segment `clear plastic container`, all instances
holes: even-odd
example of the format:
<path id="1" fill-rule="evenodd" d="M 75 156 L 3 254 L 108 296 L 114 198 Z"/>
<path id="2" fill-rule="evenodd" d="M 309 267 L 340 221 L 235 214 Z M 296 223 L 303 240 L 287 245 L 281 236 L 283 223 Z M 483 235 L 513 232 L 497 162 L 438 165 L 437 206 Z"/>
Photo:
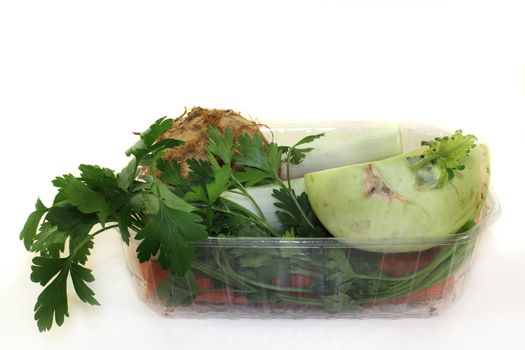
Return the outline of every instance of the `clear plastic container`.
<path id="1" fill-rule="evenodd" d="M 140 265 L 136 255 L 137 241 L 131 240 L 129 246 L 124 244 L 124 251 L 134 287 L 142 300 L 158 313 L 176 317 L 258 317 L 262 318 L 279 317 L 293 318 L 316 317 L 426 317 L 436 315 L 447 309 L 463 294 L 475 256 L 476 248 L 484 230 L 497 219 L 500 209 L 493 196 L 489 195 L 474 227 L 445 241 L 423 239 L 409 242 L 397 240 L 390 244 L 403 248 L 428 246 L 433 248 L 410 253 L 382 253 L 376 242 L 356 241 L 327 238 L 213 238 L 193 243 L 197 253 L 190 271 L 183 277 L 170 276 L 154 259 Z M 279 144 L 279 134 L 286 137 L 326 132 L 338 133 L 345 129 L 357 132 L 378 126 L 372 123 L 351 122 L 301 126 L 288 126 L 272 128 Z M 442 130 L 419 125 L 402 125 L 400 134 L 404 152 L 418 147 L 421 141 L 445 134 Z"/>

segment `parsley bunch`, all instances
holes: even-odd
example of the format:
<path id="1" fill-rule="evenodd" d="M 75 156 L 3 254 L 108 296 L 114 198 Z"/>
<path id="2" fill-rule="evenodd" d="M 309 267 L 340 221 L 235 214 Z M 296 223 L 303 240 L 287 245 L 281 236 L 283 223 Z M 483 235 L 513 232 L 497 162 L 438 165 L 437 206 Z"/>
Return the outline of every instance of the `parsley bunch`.
<path id="1" fill-rule="evenodd" d="M 52 206 L 47 207 L 38 199 L 35 212 L 31 213 L 20 235 L 27 250 L 39 254 L 33 260 L 31 280 L 45 287 L 37 300 L 34 310 L 39 331 L 50 330 L 54 321 L 60 326 L 68 315 L 67 280 L 70 277 L 77 295 L 82 301 L 92 305 L 99 305 L 87 283 L 94 281 L 91 269 L 84 267 L 94 244 L 94 238 L 104 231 L 118 227 L 123 241 L 129 243 L 130 231 L 138 232 L 134 238 L 142 240 L 139 246 L 139 260 L 144 261 L 157 254 L 164 269 L 171 268 L 180 273 L 187 269 L 194 249 L 185 242 L 191 240 L 206 239 L 207 235 L 201 217 L 193 212 L 197 209 L 170 191 L 162 182 L 152 176 L 137 180 L 138 164 L 147 163 L 153 169 L 156 162 L 167 148 L 177 147 L 182 141 L 170 139 L 158 141 L 159 137 L 172 126 L 172 119 L 161 118 L 140 135 L 140 140 L 125 153 L 134 156 L 127 166 L 118 174 L 109 169 L 91 165 L 80 165 L 80 177 L 68 174 L 56 178 L 52 184 L 59 189 Z"/>
<path id="2" fill-rule="evenodd" d="M 280 147 L 273 142 L 266 144 L 261 136 L 242 135 L 235 144 L 231 130 L 227 129 L 224 134 L 210 126 L 208 130 L 207 160 L 192 159 L 187 161 L 190 170 L 187 177 L 181 176 L 179 163 L 162 159 L 165 149 L 178 147 L 184 142 L 173 139 L 159 139 L 173 124 L 173 119 L 161 118 L 140 135 L 140 139 L 125 153 L 133 158 L 120 173 L 94 165 L 80 165 L 80 176 L 68 174 L 56 178 L 52 183 L 59 190 L 51 206 L 47 207 L 39 200 L 23 228 L 20 237 L 28 251 L 38 254 L 33 260 L 31 280 L 45 287 L 38 297 L 34 310 L 39 331 L 50 330 L 54 322 L 60 326 L 68 315 L 67 282 L 69 277 L 80 300 L 92 305 L 99 305 L 89 284 L 95 279 L 91 270 L 85 267 L 96 236 L 105 231 L 118 227 L 123 241 L 128 244 L 131 236 L 140 242 L 137 249 L 139 263 L 155 257 L 163 268 L 175 275 L 184 275 L 190 268 L 195 251 L 191 241 L 204 240 L 209 236 L 322 236 L 327 234 L 316 218 L 304 193 L 297 197 L 289 181 L 285 183 L 278 177 L 282 162 L 286 161 L 288 172 L 291 164 L 299 164 L 311 148 L 299 149 L 300 145 L 311 142 L 322 135 L 308 136 L 292 147 Z M 286 230 L 280 233 L 270 226 L 258 204 L 245 188 L 262 184 L 274 184 L 278 187 L 273 194 L 278 217 Z M 220 196 L 226 190 L 236 192 L 248 198 L 257 209 L 257 214 Z M 149 175 L 139 177 L 140 167 L 149 167 Z"/>

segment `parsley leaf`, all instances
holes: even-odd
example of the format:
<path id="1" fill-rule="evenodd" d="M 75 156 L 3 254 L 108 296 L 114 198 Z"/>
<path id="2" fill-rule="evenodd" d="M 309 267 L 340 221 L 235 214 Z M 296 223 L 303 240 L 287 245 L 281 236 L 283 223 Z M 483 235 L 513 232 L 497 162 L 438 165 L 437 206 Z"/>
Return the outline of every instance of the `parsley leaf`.
<path id="1" fill-rule="evenodd" d="M 39 199 L 38 199 L 35 205 L 36 210 L 30 214 L 22 230 L 20 235 L 20 239 L 23 240 L 25 246 L 28 251 L 35 238 L 37 229 L 42 218 L 48 210 Z"/>
<path id="2" fill-rule="evenodd" d="M 163 200 L 166 205 L 170 208 L 188 212 L 196 210 L 196 208 L 172 192 L 167 186 L 160 182 L 153 182 L 151 189 L 152 193 L 156 195 Z"/>
<path id="3" fill-rule="evenodd" d="M 188 183 L 192 185 L 204 185 L 212 181 L 212 171 L 210 163 L 208 161 L 197 159 L 191 159 L 186 162 L 190 170 L 189 181 Z"/>
<path id="4" fill-rule="evenodd" d="M 93 189 L 101 189 L 105 190 L 110 189 L 117 189 L 118 185 L 117 180 L 113 171 L 107 168 L 102 168 L 98 166 L 94 165 L 89 165 L 83 164 L 79 166 L 81 173 L 81 178 L 84 183 L 89 187 Z"/>
<path id="5" fill-rule="evenodd" d="M 271 235 L 269 231 L 256 224 L 255 222 L 249 220 L 248 217 L 242 215 L 241 212 L 232 211 L 231 213 L 216 213 L 214 217 L 214 225 L 211 229 L 212 233 L 218 236 L 237 237 L 270 237 Z"/>
<path id="6" fill-rule="evenodd" d="M 307 148 L 301 149 L 295 148 L 291 148 L 290 155 L 290 162 L 293 164 L 300 164 L 304 159 L 307 153 L 308 153 L 314 149 L 315 148 Z"/>
<path id="7" fill-rule="evenodd" d="M 129 240 L 130 234 L 129 229 L 132 225 L 132 213 L 133 207 L 131 203 L 129 203 L 119 210 L 117 214 L 118 218 L 118 222 L 120 234 L 123 241 L 129 246 Z"/>
<path id="8" fill-rule="evenodd" d="M 214 127 L 210 125 L 208 128 L 208 144 L 207 149 L 210 154 L 216 156 L 221 159 L 224 164 L 230 164 L 232 160 L 233 154 L 233 134 L 231 129 L 227 128 L 223 136 L 219 130 Z"/>
<path id="9" fill-rule="evenodd" d="M 133 146 L 126 151 L 127 156 L 133 155 L 139 160 L 149 153 L 154 142 L 165 132 L 172 126 L 174 120 L 163 117 L 160 118 L 146 130 L 140 134 L 140 140 L 136 142 Z"/>
<path id="10" fill-rule="evenodd" d="M 30 251 L 35 252 L 39 252 L 41 256 L 46 257 L 58 258 L 60 255 L 60 253 L 64 251 L 66 241 L 69 235 L 65 232 L 61 230 L 56 226 L 53 225 L 49 222 L 44 222 L 40 227 L 39 233 L 35 236 L 35 240 L 31 246 Z"/>
<path id="11" fill-rule="evenodd" d="M 74 206 L 66 204 L 67 205 L 54 206 L 50 208 L 45 221 L 57 226 L 61 230 L 67 232 L 72 235 L 75 235 L 89 232 L 98 221 L 96 215 L 92 214 L 84 214 Z"/>
<path id="12" fill-rule="evenodd" d="M 31 280 L 46 287 L 39 296 L 35 305 L 35 317 L 39 330 L 43 331 L 51 329 L 54 319 L 57 325 L 62 325 L 65 317 L 69 316 L 68 312 L 67 291 L 67 277 L 70 272 L 75 291 L 81 300 L 92 305 L 99 305 L 98 301 L 93 297 L 94 293 L 86 284 L 86 282 L 92 282 L 94 278 L 90 270 L 72 262 L 71 258 L 62 258 L 34 257 L 33 262 Z M 53 279 L 50 284 L 47 283 Z"/>
<path id="13" fill-rule="evenodd" d="M 305 144 L 310 143 L 324 136 L 325 135 L 324 133 L 320 133 L 320 134 L 309 135 L 303 138 L 295 144 L 292 148 L 297 148 L 297 147 Z"/>
<path id="14" fill-rule="evenodd" d="M 184 199 L 185 200 L 189 202 L 199 202 L 208 203 L 208 200 L 206 191 L 204 187 L 200 186 L 192 186 L 190 190 L 185 194 Z"/>
<path id="15" fill-rule="evenodd" d="M 95 213 L 101 222 L 104 222 L 109 216 L 111 211 L 109 205 L 103 196 L 72 175 L 65 175 L 62 177 L 57 177 L 53 182 L 54 185 L 59 188 L 59 192 L 67 202 L 80 210 L 81 212 L 86 214 Z"/>
<path id="16" fill-rule="evenodd" d="M 276 215 L 286 231 L 292 232 L 295 236 L 304 237 L 323 237 L 328 235 L 315 215 L 305 192 L 296 197 L 297 202 L 295 202 L 288 192 L 284 188 L 273 190 L 272 196 L 278 200 L 274 205 L 278 208 L 283 210 L 276 211 Z M 308 221 L 304 218 L 303 214 L 307 217 Z"/>
<path id="17" fill-rule="evenodd" d="M 229 182 L 232 172 L 229 163 L 222 165 L 211 166 L 209 162 L 198 160 L 194 160 L 188 163 L 190 167 L 190 172 L 188 177 L 181 187 L 186 187 L 187 191 L 184 196 L 184 200 L 192 202 L 197 202 L 199 201 L 211 205 L 219 198 L 220 194 L 229 188 Z"/>
<path id="18" fill-rule="evenodd" d="M 153 158 L 160 152 L 166 149 L 173 148 L 175 148 L 185 143 L 184 142 L 184 141 L 173 139 L 165 139 L 157 142 L 153 144 L 147 150 L 147 152 L 151 155 L 147 156 L 143 156 L 145 160 L 147 157 L 151 157 L 149 159 Z"/>
<path id="19" fill-rule="evenodd" d="M 80 299 L 82 301 L 91 305 L 100 305 L 98 301 L 94 297 L 94 292 L 87 286 L 86 282 L 93 282 L 94 278 L 92 274 L 90 269 L 84 267 L 74 263 L 72 263 L 70 269 L 71 277 L 75 291 Z"/>
<path id="20" fill-rule="evenodd" d="M 194 254 L 194 248 L 188 244 L 188 241 L 195 240 L 203 240 L 207 238 L 207 233 L 204 225 L 199 223 L 203 219 L 199 216 L 190 212 L 169 208 L 163 201 L 159 201 L 159 208 L 158 215 L 151 218 L 141 231 L 137 233 L 136 240 L 142 240 L 137 249 L 139 261 L 144 262 L 150 259 L 150 257 L 159 253 L 158 261 L 165 270 L 171 269 L 175 274 L 182 275 L 187 271 L 190 265 L 190 261 Z"/>
<path id="21" fill-rule="evenodd" d="M 272 142 L 265 147 L 262 137 L 255 133 L 252 138 L 248 133 L 244 135 L 239 137 L 237 147 L 239 154 L 234 155 L 233 159 L 237 164 L 261 170 L 268 174 L 268 176 L 274 179 L 278 179 L 278 175 L 281 163 L 282 152 L 276 144 Z"/>
<path id="22" fill-rule="evenodd" d="M 69 316 L 68 311 L 67 294 L 66 290 L 67 284 L 67 278 L 69 271 L 69 266 L 67 258 L 59 259 L 40 257 L 34 257 L 33 262 L 31 280 L 44 286 L 55 276 L 56 277 L 42 292 L 38 297 L 34 309 L 38 327 L 41 332 L 47 330 L 51 329 L 54 318 L 57 325 L 62 325 L 65 317 Z"/>
<path id="23" fill-rule="evenodd" d="M 159 178 L 165 183 L 174 186 L 179 186 L 183 184 L 183 180 L 180 173 L 180 167 L 179 163 L 173 160 L 169 161 L 161 159 L 157 163 L 157 167 L 161 173 Z"/>
<path id="24" fill-rule="evenodd" d="M 238 181 L 246 187 L 250 187 L 267 184 L 274 183 L 274 181 L 270 175 L 264 171 L 258 169 L 252 168 L 245 168 L 244 170 L 236 173 L 235 175 Z"/>
<path id="25" fill-rule="evenodd" d="M 313 150 L 315 148 L 299 148 L 297 147 L 305 144 L 310 143 L 324 136 L 324 133 L 319 133 L 321 134 L 309 135 L 303 138 L 291 147 L 285 146 L 280 146 L 280 148 L 284 154 L 286 154 L 285 160 L 289 160 L 290 163 L 296 165 L 301 163 L 305 159 L 306 154 Z"/>
<path id="26" fill-rule="evenodd" d="M 116 177 L 118 185 L 122 190 L 127 191 L 132 185 L 134 180 L 135 180 L 137 168 L 137 162 L 136 158 L 132 158 L 132 159 L 128 164 Z"/>
<path id="27" fill-rule="evenodd" d="M 71 261 L 75 263 L 85 264 L 90 254 L 90 250 L 93 248 L 94 244 L 93 237 L 86 233 L 86 234 L 79 235 L 71 237 L 69 241 L 70 251 L 75 251 L 75 255 L 71 256 Z"/>
<path id="28" fill-rule="evenodd" d="M 229 163 L 217 169 L 214 169 L 213 174 L 214 172 L 214 178 L 211 182 L 206 185 L 206 188 L 208 196 L 208 203 L 211 204 L 215 202 L 224 191 L 228 189 L 228 185 L 231 174 L 231 169 Z"/>

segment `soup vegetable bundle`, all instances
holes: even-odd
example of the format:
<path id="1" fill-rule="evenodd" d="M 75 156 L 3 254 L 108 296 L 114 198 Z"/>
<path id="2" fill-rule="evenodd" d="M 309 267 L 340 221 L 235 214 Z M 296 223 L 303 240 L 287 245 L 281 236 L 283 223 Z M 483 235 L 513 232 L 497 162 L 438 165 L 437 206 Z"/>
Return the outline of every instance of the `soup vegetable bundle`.
<path id="1" fill-rule="evenodd" d="M 93 271 L 85 266 L 98 234 L 115 229 L 119 231 L 123 242 L 133 248 L 144 281 L 146 298 L 169 307 L 224 304 L 251 307 L 269 304 L 318 308 L 328 313 L 349 309 L 442 297 L 454 283 L 453 273 L 472 255 L 473 244 L 449 245 L 445 243 L 475 227 L 487 197 L 490 171 L 488 149 L 471 135 L 465 135 L 459 130 L 451 135 L 422 142 L 420 148 L 403 153 L 399 137 L 399 128 L 391 125 L 373 128 L 359 135 L 307 134 L 280 145 L 273 141 L 271 130 L 230 110 L 213 110 L 194 108 L 176 119 L 160 118 L 139 136 L 139 140 L 125 152 L 131 159 L 124 169 L 117 171 L 95 165 L 79 165 L 79 175 L 65 174 L 52 181 L 58 191 L 52 203 L 45 204 L 38 200 L 20 235 L 27 250 L 36 254 L 31 267 L 31 280 L 44 286 L 35 306 L 35 318 L 40 331 L 49 330 L 53 324 L 62 325 L 68 314 L 68 279 L 80 301 L 93 305 L 99 304 L 89 284 L 94 280 Z M 246 244 L 249 240 L 275 242 L 276 249 L 251 249 Z M 335 249 L 318 249 L 318 241 L 332 238 Z M 296 242 L 307 242 L 301 249 L 279 249 L 281 242 L 292 245 Z M 205 242 L 215 242 L 212 248 Z"/>

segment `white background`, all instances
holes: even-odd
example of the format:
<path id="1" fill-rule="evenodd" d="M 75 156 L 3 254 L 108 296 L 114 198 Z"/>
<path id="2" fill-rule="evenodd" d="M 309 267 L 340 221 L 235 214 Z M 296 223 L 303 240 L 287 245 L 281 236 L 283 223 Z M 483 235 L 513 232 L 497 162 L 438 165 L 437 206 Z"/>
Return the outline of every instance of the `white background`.
<path id="1" fill-rule="evenodd" d="M 525 126 L 525 10 L 518 1 L 361 0 L 231 2 L 226 0 L 205 2 L 145 1 L 0 1 L 0 138 L 2 154 L 0 211 L 2 226 L 0 249 L 0 349 L 70 349 L 151 348 L 356 349 L 525 349 L 525 235 L 523 225 Z M 75 172 L 79 163 L 92 163 L 119 169 L 125 162 L 123 151 L 136 140 L 131 131 L 140 131 L 161 115 L 175 116 L 193 105 L 239 110 L 265 122 L 288 120 L 392 120 L 421 122 L 474 133 L 491 146 L 493 163 L 493 189 L 502 203 L 503 215 L 484 237 L 468 290 L 459 303 L 440 317 L 420 320 L 225 320 L 165 319 L 154 314 L 136 298 L 126 272 L 117 234 L 112 232 L 98 239 L 90 264 L 97 279 L 92 285 L 102 306 L 94 309 L 70 298 L 70 316 L 62 327 L 40 335 L 34 322 L 32 308 L 41 287 L 29 282 L 30 258 L 17 236 L 38 195 L 49 202 L 54 193 L 49 180 L 62 173 Z"/>

